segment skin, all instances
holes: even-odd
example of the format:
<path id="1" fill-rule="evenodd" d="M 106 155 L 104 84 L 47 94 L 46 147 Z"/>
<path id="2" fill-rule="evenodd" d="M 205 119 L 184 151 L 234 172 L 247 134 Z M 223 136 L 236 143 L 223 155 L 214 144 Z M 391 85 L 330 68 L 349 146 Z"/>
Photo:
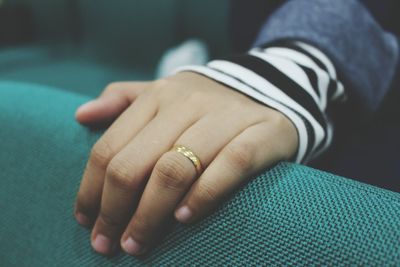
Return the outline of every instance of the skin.
<path id="1" fill-rule="evenodd" d="M 75 208 L 75 217 L 82 226 L 92 227 L 91 242 L 94 250 L 105 255 L 112 255 L 121 247 L 127 254 L 140 255 L 145 253 L 158 242 L 166 224 L 173 218 L 182 223 L 193 223 L 206 217 L 232 193 L 239 188 L 255 174 L 281 160 L 288 160 L 295 154 L 298 144 L 297 132 L 291 121 L 279 112 L 255 101 L 223 85 L 205 77 L 191 72 L 183 72 L 154 82 L 123 82 L 110 84 L 98 98 L 85 104 L 77 110 L 76 118 L 81 124 L 89 126 L 101 123 L 113 122 L 92 149 L 77 197 Z M 191 149 L 201 161 L 203 170 L 198 176 L 195 167 L 190 160 L 181 154 L 170 149 L 176 144 L 183 145 Z"/>

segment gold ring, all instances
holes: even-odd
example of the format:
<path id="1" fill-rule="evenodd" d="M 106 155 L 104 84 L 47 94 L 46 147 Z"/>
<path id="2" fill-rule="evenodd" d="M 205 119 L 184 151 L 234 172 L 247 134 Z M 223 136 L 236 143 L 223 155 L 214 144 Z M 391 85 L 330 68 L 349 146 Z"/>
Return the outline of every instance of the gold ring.
<path id="1" fill-rule="evenodd" d="M 197 175 L 200 175 L 202 171 L 202 165 L 200 159 L 188 148 L 182 145 L 175 145 L 173 148 L 173 150 L 183 155 L 187 158 L 192 162 L 196 169 Z"/>

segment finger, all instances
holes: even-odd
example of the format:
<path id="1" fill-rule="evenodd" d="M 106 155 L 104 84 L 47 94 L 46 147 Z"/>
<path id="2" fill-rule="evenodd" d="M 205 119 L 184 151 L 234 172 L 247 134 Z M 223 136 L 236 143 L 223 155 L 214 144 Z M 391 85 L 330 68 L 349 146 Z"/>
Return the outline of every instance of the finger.
<path id="1" fill-rule="evenodd" d="M 110 84 L 97 99 L 87 102 L 78 108 L 75 115 L 78 122 L 85 125 L 92 125 L 109 122 L 118 117 L 134 100 L 147 85 L 149 83 L 143 82 L 119 82 Z"/>
<path id="2" fill-rule="evenodd" d="M 228 196 L 250 177 L 256 173 L 264 169 L 285 158 L 291 145 L 284 142 L 280 142 L 277 140 L 291 140 L 291 133 L 281 132 L 268 122 L 264 122 L 250 127 L 231 141 L 218 155 L 202 175 L 196 182 L 182 201 L 175 213 L 175 217 L 180 221 L 184 223 L 191 223 L 204 217 L 212 211 Z"/>
<path id="3" fill-rule="evenodd" d="M 121 241 L 121 245 L 126 252 L 133 255 L 138 255 L 145 252 L 160 236 L 160 233 L 164 226 L 173 215 L 175 209 L 181 200 L 195 180 L 197 175 L 195 167 L 191 161 L 183 155 L 175 151 L 169 151 L 162 156 L 155 166 L 140 201 L 139 206 L 125 232 Z M 241 120 L 232 117 L 230 110 L 216 115 L 207 115 L 187 130 L 184 133 L 176 142 L 176 144 L 187 146 L 200 160 L 205 169 L 208 165 L 223 147 L 235 136 L 258 118 L 254 116 L 245 116 L 245 119 Z"/>
<path id="4" fill-rule="evenodd" d="M 85 170 L 77 196 L 75 212 L 75 216 L 79 223 L 83 225 L 88 226 L 95 221 L 99 209 L 106 169 L 112 158 L 154 117 L 157 111 L 157 105 L 152 99 L 152 94 L 143 94 L 121 115 L 96 143 L 93 148 Z"/>
<path id="5" fill-rule="evenodd" d="M 148 177 L 156 162 L 164 152 L 170 148 L 181 133 L 198 119 L 196 115 L 178 110 L 162 111 L 129 143 L 111 161 L 107 169 L 103 192 L 101 199 L 101 208 L 92 233 L 92 246 L 98 253 L 107 254 L 111 253 L 119 243 L 121 235 L 133 213 Z"/>

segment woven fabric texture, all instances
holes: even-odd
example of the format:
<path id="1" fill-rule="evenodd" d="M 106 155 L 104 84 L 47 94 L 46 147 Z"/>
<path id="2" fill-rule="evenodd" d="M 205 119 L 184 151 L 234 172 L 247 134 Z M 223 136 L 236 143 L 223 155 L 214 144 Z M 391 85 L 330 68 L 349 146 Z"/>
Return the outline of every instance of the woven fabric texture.
<path id="1" fill-rule="evenodd" d="M 302 266 L 317 265 L 340 266 L 400 266 L 400 194 L 363 184 L 298 165 L 282 163 L 253 179 L 211 216 L 199 223 L 191 226 L 174 225 L 158 247 L 145 257 L 139 259 L 121 254 L 114 258 L 105 258 L 93 252 L 89 244 L 90 232 L 77 225 L 72 216 L 74 198 L 90 148 L 100 134 L 91 132 L 76 124 L 73 119 L 74 109 L 88 98 L 54 89 L 17 83 L 0 82 L 0 211 L 0 266 L 139 266 L 143 265 L 162 266 Z"/>

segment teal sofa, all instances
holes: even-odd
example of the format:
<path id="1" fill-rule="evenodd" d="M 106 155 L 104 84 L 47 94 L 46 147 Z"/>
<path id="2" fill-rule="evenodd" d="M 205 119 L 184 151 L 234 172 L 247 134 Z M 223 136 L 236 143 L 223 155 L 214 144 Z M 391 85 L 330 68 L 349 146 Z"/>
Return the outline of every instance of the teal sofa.
<path id="1" fill-rule="evenodd" d="M 228 1 L 160 0 L 107 0 L 46 1 L 9 0 L 6 5 L 21 5 L 32 11 L 33 41 L 0 48 L 0 266 L 268 266 L 400 266 L 400 194 L 292 163 L 281 163 L 255 177 L 243 188 L 237 192 L 211 216 L 199 223 L 188 226 L 175 224 L 157 248 L 141 259 L 121 254 L 112 258 L 101 257 L 91 249 L 89 240 L 90 232 L 77 224 L 72 215 L 74 199 L 91 146 L 101 135 L 101 131 L 91 131 L 74 122 L 74 111 L 81 104 L 98 94 L 108 82 L 120 80 L 152 79 L 159 58 L 166 49 L 190 37 L 200 38 L 208 43 L 214 56 L 230 53 L 227 34 Z"/>

